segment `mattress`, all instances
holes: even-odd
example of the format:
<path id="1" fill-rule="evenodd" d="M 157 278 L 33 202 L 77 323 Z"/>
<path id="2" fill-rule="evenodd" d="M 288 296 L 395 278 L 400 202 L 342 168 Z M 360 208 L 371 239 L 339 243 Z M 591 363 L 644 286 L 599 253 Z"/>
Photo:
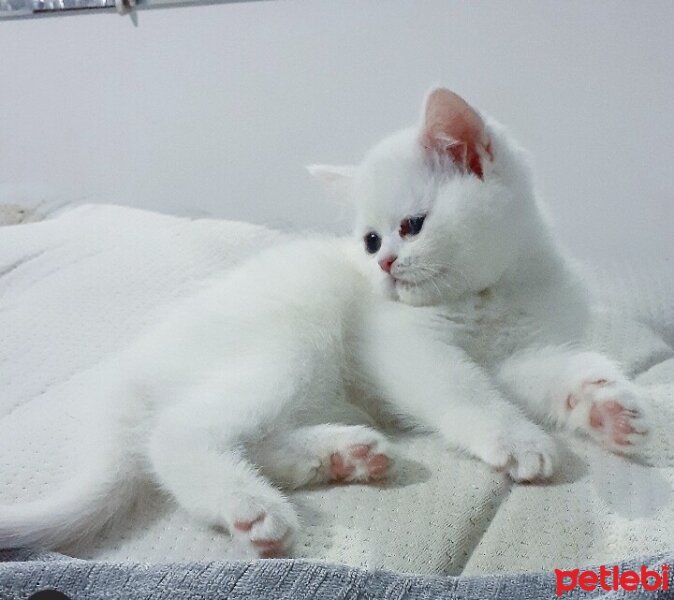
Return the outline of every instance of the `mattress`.
<path id="1" fill-rule="evenodd" d="M 588 342 L 619 360 L 640 385 L 652 408 L 654 432 L 643 452 L 633 460 L 609 454 L 585 440 L 557 434 L 564 460 L 552 482 L 536 485 L 517 485 L 480 463 L 452 451 L 433 435 L 395 434 L 393 439 L 398 457 L 395 474 L 387 484 L 320 487 L 291 494 L 303 521 L 292 556 L 368 568 L 385 568 L 422 574 L 482 574 L 516 570 L 534 571 L 596 563 L 614 563 L 631 556 L 654 554 L 674 547 L 674 269 L 662 259 L 647 266 L 617 266 L 614 273 L 590 272 L 589 276 L 611 308 L 597 313 Z M 117 206 L 87 205 L 64 211 L 44 221 L 2 226 L 0 235 L 0 505 L 47 497 L 80 466 L 80 458 L 94 449 L 98 431 L 107 426 L 93 401 L 99 387 L 95 366 L 130 343 L 157 308 L 187 293 L 199 282 L 282 240 L 284 235 L 259 226 L 219 220 L 180 218 Z M 149 487 L 129 516 L 85 545 L 67 550 L 78 558 L 120 562 L 186 562 L 253 558 L 226 534 L 194 521 L 166 497 Z"/>

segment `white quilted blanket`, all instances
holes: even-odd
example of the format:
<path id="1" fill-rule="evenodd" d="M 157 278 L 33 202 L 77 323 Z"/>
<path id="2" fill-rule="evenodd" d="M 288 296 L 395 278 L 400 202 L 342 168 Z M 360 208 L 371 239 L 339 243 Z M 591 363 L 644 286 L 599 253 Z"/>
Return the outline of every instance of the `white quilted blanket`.
<path id="1" fill-rule="evenodd" d="M 474 574 L 507 570 L 534 570 L 616 560 L 674 548 L 674 272 L 665 264 L 647 271 L 623 271 L 619 280 L 596 275 L 611 306 L 620 312 L 598 315 L 592 341 L 622 361 L 651 398 L 655 432 L 642 458 L 634 462 L 608 454 L 581 440 L 565 444 L 565 461 L 557 477 L 547 485 L 517 486 L 475 461 L 451 453 L 432 437 L 398 437 L 400 459 L 395 480 L 383 486 L 343 486 L 301 491 L 293 495 L 305 523 L 296 547 L 296 556 L 421 573 Z M 131 209 L 102 205 L 79 207 L 47 221 L 0 227 L 0 504 L 27 501 L 50 493 L 78 467 L 78 459 L 96 443 L 96 428 L 105 426 L 87 401 L 98 392 L 90 368 L 130 342 L 153 308 L 189 290 L 193 283 L 279 239 L 280 234 L 256 226 L 223 221 L 182 219 Z M 76 556 L 139 561 L 167 561 L 244 558 L 243 549 L 234 546 L 226 535 L 194 522 L 168 500 L 148 491 L 147 498 L 123 524 L 97 538 L 95 544 L 76 550 Z"/>

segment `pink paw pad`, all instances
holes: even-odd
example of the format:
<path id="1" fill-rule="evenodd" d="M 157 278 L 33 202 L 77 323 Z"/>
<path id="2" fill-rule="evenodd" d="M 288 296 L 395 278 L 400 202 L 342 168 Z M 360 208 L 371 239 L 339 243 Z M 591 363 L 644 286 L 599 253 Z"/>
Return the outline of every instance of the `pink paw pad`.
<path id="1" fill-rule="evenodd" d="M 251 530 L 254 525 L 263 521 L 266 515 L 263 513 L 254 519 L 250 521 L 236 521 L 232 524 L 236 529 L 243 532 L 247 532 Z"/>
<path id="2" fill-rule="evenodd" d="M 632 453 L 642 444 L 649 429 L 637 390 L 627 381 L 614 380 L 603 378 L 593 378 L 583 382 L 571 393 L 567 396 L 565 405 L 572 425 L 584 431 L 601 444 L 618 453 Z"/>
<path id="3" fill-rule="evenodd" d="M 385 478 L 391 461 L 385 454 L 375 453 L 369 444 L 357 444 L 348 447 L 345 453 L 335 452 L 330 455 L 330 463 L 329 468 L 331 480 L 336 481 L 377 480 Z"/>
<path id="4" fill-rule="evenodd" d="M 285 555 L 282 540 L 268 539 L 251 539 L 251 543 L 256 549 L 262 558 L 268 558 L 281 557 Z"/>
<path id="5" fill-rule="evenodd" d="M 249 542 L 261 558 L 271 558 L 282 557 L 286 555 L 284 544 L 284 538 L 274 539 L 270 538 L 266 539 L 258 539 L 249 537 Z M 266 513 L 262 513 L 254 519 L 249 521 L 239 520 L 233 522 L 233 526 L 237 531 L 251 535 L 251 531 L 253 527 L 263 522 L 267 516 Z"/>
<path id="6" fill-rule="evenodd" d="M 633 445 L 635 440 L 635 435 L 643 435 L 647 432 L 642 429 L 638 429 L 636 424 L 641 415 L 639 411 L 614 398 L 606 398 L 606 395 L 614 395 L 608 387 L 611 383 L 605 378 L 587 382 L 583 385 L 584 391 L 595 392 L 601 391 L 605 394 L 602 399 L 595 398 L 591 405 L 589 412 L 589 426 L 596 434 L 607 440 L 609 444 L 624 448 Z M 571 404 L 567 399 L 567 403 L 573 408 Z"/>
<path id="7" fill-rule="evenodd" d="M 613 443 L 622 446 L 628 446 L 633 443 L 628 439 L 630 434 L 641 434 L 633 425 L 633 420 L 639 416 L 638 412 L 634 410 L 626 408 L 616 400 L 608 400 L 603 402 L 597 402 L 593 404 L 590 410 L 590 426 L 596 430 L 603 430 L 610 438 Z"/>

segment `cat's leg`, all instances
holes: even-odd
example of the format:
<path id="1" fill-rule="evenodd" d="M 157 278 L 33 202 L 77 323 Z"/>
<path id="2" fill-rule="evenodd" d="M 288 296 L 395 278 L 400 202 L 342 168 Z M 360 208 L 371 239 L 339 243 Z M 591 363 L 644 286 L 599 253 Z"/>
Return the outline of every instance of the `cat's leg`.
<path id="1" fill-rule="evenodd" d="M 428 428 L 438 431 L 447 441 L 500 470 L 505 470 L 515 481 L 528 481 L 550 477 L 553 472 L 557 454 L 554 440 L 537 425 L 526 418 L 519 409 L 505 399 L 486 373 L 459 348 L 441 339 L 447 336 L 446 326 L 437 322 L 432 310 L 407 307 L 401 304 L 379 310 L 364 332 L 362 342 L 364 363 L 387 400 L 400 411 Z"/>
<path id="2" fill-rule="evenodd" d="M 390 444 L 384 435 L 367 426 L 357 425 L 319 424 L 276 433 L 259 443 L 251 451 L 255 461 L 270 478 L 288 488 L 294 489 L 308 485 L 335 482 L 368 482 L 382 480 L 387 476 L 392 461 Z"/>
<path id="3" fill-rule="evenodd" d="M 644 406 L 636 386 L 628 380 L 619 367 L 604 355 L 594 352 L 583 352 L 551 347 L 516 354 L 506 360 L 500 368 L 498 376 L 500 382 L 515 398 L 524 403 L 529 410 L 561 427 L 586 433 L 602 445 L 615 452 L 628 453 L 637 449 L 644 440 L 649 428 L 646 421 Z"/>
<path id="4" fill-rule="evenodd" d="M 299 526 L 295 510 L 286 497 L 260 474 L 245 452 L 244 441 L 258 435 L 265 424 L 259 405 L 249 410 L 255 398 L 254 393 L 264 393 L 263 389 L 250 391 L 245 397 L 240 394 L 241 412 L 236 412 L 222 403 L 223 384 L 205 385 L 183 402 L 161 413 L 150 435 L 148 451 L 150 464 L 160 485 L 173 495 L 179 504 L 194 517 L 211 525 L 226 527 L 232 535 L 246 543 L 261 556 L 283 555 L 291 543 L 293 531 Z"/>

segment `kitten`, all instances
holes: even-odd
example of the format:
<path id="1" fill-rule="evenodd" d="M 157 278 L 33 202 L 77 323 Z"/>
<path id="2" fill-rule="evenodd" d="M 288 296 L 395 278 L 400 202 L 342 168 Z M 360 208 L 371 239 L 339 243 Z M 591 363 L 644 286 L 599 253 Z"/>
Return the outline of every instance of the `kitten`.
<path id="1" fill-rule="evenodd" d="M 442 88 L 431 91 L 424 104 L 422 127 L 403 130 L 378 144 L 358 167 L 312 166 L 312 173 L 343 192 L 356 204 L 357 218 L 356 232 L 362 237 L 365 249 L 381 267 L 381 280 L 395 298 L 409 305 L 443 306 L 446 318 L 462 326 L 453 340 L 461 349 L 461 359 L 448 366 L 459 380 L 465 380 L 464 368 L 481 382 L 476 391 L 492 385 L 537 418 L 563 428 L 585 433 L 613 452 L 628 453 L 638 448 L 648 430 L 643 404 L 636 389 L 616 364 L 603 355 L 583 349 L 582 342 L 590 316 L 590 295 L 555 241 L 534 192 L 525 154 L 496 122 L 484 118 L 455 93 Z"/>
<path id="2" fill-rule="evenodd" d="M 582 342 L 590 316 L 590 295 L 555 241 L 532 187 L 526 155 L 494 120 L 485 120 L 460 97 L 447 89 L 435 89 L 425 101 L 421 128 L 407 129 L 389 137 L 370 151 L 359 167 L 312 166 L 312 173 L 343 192 L 357 207 L 357 229 L 366 250 L 381 267 L 380 279 L 393 298 L 414 306 L 442 306 L 447 319 L 461 325 L 452 339 L 460 349 L 456 360 L 447 366 L 458 380 L 466 380 L 466 368 L 479 382 L 473 393 L 492 388 L 491 393 L 513 399 L 531 415 L 556 426 L 585 433 L 613 452 L 628 453 L 638 448 L 648 430 L 640 395 L 617 365 L 602 354 L 583 349 Z"/>
<path id="3" fill-rule="evenodd" d="M 263 252 L 213 282 L 176 307 L 122 356 L 100 369 L 112 386 L 101 398 L 101 410 L 110 411 L 110 431 L 81 473 L 53 498 L 0 510 L 0 546 L 61 546 L 97 529 L 133 499 L 139 479 L 152 479 L 193 516 L 209 524 L 223 526 L 262 557 L 285 553 L 299 524 L 296 511 L 281 490 L 334 481 L 370 481 L 385 478 L 391 465 L 391 446 L 358 405 L 362 398 L 376 397 L 394 413 L 442 434 L 447 441 L 520 481 L 548 478 L 554 470 L 556 451 L 553 439 L 504 396 L 511 396 L 536 415 L 566 427 L 585 431 L 615 451 L 632 449 L 646 432 L 637 395 L 616 366 L 600 355 L 574 349 L 587 315 L 587 296 L 552 241 L 535 202 L 521 153 L 494 123 L 484 124 L 480 116 L 456 95 L 437 89 L 427 98 L 421 129 L 401 132 L 378 145 L 358 168 L 313 167 L 313 172 L 348 193 L 356 203 L 358 242 L 326 237 L 290 241 Z"/>

